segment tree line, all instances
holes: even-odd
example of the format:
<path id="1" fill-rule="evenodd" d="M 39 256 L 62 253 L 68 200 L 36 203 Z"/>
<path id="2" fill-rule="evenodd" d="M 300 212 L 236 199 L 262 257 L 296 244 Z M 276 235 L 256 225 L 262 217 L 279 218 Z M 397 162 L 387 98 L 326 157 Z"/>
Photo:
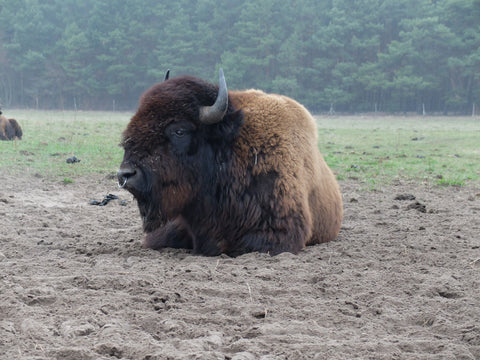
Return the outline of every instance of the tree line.
<path id="1" fill-rule="evenodd" d="M 480 106 L 480 0 L 178 0 L 0 0 L 0 103 L 9 107 L 53 109 L 103 109 L 130 110 L 136 107 L 139 95 L 152 84 L 162 80 L 166 69 L 171 68 L 172 76 L 188 74 L 215 81 L 218 68 L 223 66 L 230 89 L 256 88 L 289 95 L 316 112 L 338 111 L 351 112 L 440 112 L 471 113 L 473 104 Z"/>

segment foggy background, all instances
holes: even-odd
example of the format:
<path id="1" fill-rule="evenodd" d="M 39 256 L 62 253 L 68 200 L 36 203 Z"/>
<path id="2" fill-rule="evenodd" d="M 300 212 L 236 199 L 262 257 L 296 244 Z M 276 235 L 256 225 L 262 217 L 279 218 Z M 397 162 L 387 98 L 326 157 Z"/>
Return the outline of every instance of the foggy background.
<path id="1" fill-rule="evenodd" d="M 304 104 L 313 112 L 399 112 L 472 114 L 475 102 L 480 108 L 480 0 L 230 0 L 226 1 L 212 0 L 2 0 L 0 4 L 0 102 L 4 108 L 102 110 L 134 110 L 141 93 L 155 82 L 162 81 L 166 69 L 171 69 L 171 77 L 186 74 L 195 75 L 216 83 L 218 68 L 223 66 L 229 89 L 257 88 L 289 95 Z"/>

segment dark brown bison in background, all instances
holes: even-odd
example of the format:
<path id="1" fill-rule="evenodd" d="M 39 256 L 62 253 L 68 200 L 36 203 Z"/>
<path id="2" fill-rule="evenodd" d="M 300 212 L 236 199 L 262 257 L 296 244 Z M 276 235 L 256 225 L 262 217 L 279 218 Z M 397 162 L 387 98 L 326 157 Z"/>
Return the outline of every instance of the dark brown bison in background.
<path id="1" fill-rule="evenodd" d="M 193 249 L 195 253 L 210 255 L 225 253 L 232 256 L 255 251 L 277 254 L 285 251 L 297 253 L 305 246 L 333 240 L 338 234 L 342 218 L 342 200 L 337 181 L 317 148 L 317 129 L 314 119 L 304 107 L 288 97 L 268 94 L 257 90 L 228 92 L 222 70 L 220 70 L 220 85 L 217 87 L 198 78 L 187 76 L 169 79 L 150 88 L 141 96 L 139 107 L 123 134 L 124 159 L 118 172 L 119 185 L 132 193 L 137 200 L 146 236 L 143 246 L 155 249 L 168 247 Z"/>
<path id="2" fill-rule="evenodd" d="M 14 119 L 8 119 L 0 113 L 0 140 L 13 140 L 16 138 L 21 139 L 23 134 L 20 126 L 16 120 Z"/>

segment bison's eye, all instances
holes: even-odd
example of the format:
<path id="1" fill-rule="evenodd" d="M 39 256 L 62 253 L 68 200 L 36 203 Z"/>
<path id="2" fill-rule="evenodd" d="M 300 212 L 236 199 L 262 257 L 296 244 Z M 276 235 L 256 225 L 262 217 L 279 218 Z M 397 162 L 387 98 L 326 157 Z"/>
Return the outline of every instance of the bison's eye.
<path id="1" fill-rule="evenodd" d="M 185 131 L 182 127 L 181 129 L 179 129 L 175 130 L 174 134 L 175 136 L 180 138 L 184 136 L 186 132 Z"/>
<path id="2" fill-rule="evenodd" d="M 191 151 L 191 147 L 194 136 L 195 129 L 194 125 L 188 122 L 181 122 L 170 124 L 167 128 L 165 133 L 168 138 L 170 143 L 171 149 L 174 153 L 181 154 L 189 153 Z"/>

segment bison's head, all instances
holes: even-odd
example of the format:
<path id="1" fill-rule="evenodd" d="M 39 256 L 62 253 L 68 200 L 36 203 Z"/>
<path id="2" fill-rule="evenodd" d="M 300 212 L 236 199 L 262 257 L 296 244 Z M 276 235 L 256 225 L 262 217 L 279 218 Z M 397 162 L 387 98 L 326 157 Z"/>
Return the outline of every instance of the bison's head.
<path id="1" fill-rule="evenodd" d="M 144 230 L 150 232 L 161 226 L 167 221 L 176 217 L 211 184 L 219 168 L 228 160 L 230 149 L 229 145 L 237 135 L 242 119 L 242 112 L 236 112 L 229 103 L 227 87 L 221 68 L 219 88 L 198 78 L 186 76 L 167 80 L 152 87 L 141 96 L 139 108 L 124 131 L 122 145 L 125 151 L 124 158 L 118 173 L 119 185 L 132 193 L 137 200 L 144 223 Z"/>

